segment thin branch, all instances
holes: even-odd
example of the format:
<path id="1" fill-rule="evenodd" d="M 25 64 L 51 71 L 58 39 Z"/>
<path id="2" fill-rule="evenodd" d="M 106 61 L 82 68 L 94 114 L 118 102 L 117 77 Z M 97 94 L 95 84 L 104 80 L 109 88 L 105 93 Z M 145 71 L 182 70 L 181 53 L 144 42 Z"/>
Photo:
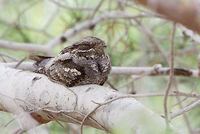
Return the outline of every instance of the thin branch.
<path id="1" fill-rule="evenodd" d="M 89 17 L 89 18 L 93 18 L 96 14 L 103 4 L 105 0 L 100 0 L 100 1 L 97 5 L 94 10 Z"/>
<path id="2" fill-rule="evenodd" d="M 114 66 L 112 67 L 111 74 L 116 75 L 143 75 L 154 76 L 165 75 L 169 75 L 170 73 L 170 68 L 168 67 L 157 66 L 157 68 L 156 65 L 152 67 L 120 67 Z M 178 68 L 174 68 L 173 71 L 174 71 L 174 75 L 177 76 L 194 77 L 199 77 L 198 72 L 200 71 L 193 69 Z"/>
<path id="3" fill-rule="evenodd" d="M 31 52 L 42 52 L 47 53 L 48 49 L 44 46 L 42 45 L 30 43 L 21 43 L 10 41 L 4 40 L 0 40 L 0 48 L 3 48 L 15 50 L 19 50 Z"/>
<path id="4" fill-rule="evenodd" d="M 184 120 L 189 133 L 192 134 L 194 134 L 192 132 L 192 128 L 187 115 L 186 115 L 184 112 L 183 117 Z M 176 96 L 176 99 L 178 104 L 181 110 L 183 107 L 182 101 L 180 97 L 180 96 Z M 175 78 L 175 85 L 174 83 L 175 87 L 175 89 L 178 93 L 178 84 Z M 188 98 L 188 97 L 189 96 L 185 97 Z"/>
<path id="5" fill-rule="evenodd" d="M 200 106 L 200 99 L 196 99 L 198 100 L 194 101 L 194 103 L 193 103 L 188 106 L 187 106 L 180 110 L 174 113 L 172 113 L 170 117 L 172 118 L 170 119 L 173 119 L 183 114 L 184 113 L 189 111 L 193 109 L 198 106 Z"/>
<path id="6" fill-rule="evenodd" d="M 16 58 L 9 55 L 5 53 L 2 53 L 1 51 L 0 56 L 2 57 L 6 57 L 10 59 L 10 60 L 14 62 L 18 61 Z"/>
<path id="7" fill-rule="evenodd" d="M 31 27 L 27 25 L 17 24 L 18 23 L 14 21 L 12 22 L 8 22 L 4 20 L 1 20 L 0 18 L 0 23 L 1 23 L 7 26 L 8 30 L 10 28 L 17 29 L 15 28 L 20 29 L 18 28 L 27 30 L 38 33 L 42 33 L 44 35 L 48 38 L 52 38 L 52 35 L 51 35 L 47 32 L 44 30 L 32 27 Z"/>
<path id="8" fill-rule="evenodd" d="M 94 112 L 95 114 L 95 112 L 100 106 L 101 105 L 97 105 L 96 107 L 85 116 L 81 122 L 81 126 L 80 127 L 81 129 L 80 130 L 81 134 L 83 134 L 83 128 L 84 122 L 85 122 L 88 117 L 89 119 L 89 116 L 93 114 Z"/>
<path id="9" fill-rule="evenodd" d="M 170 73 L 169 80 L 166 91 L 165 90 L 164 103 L 164 112 L 167 126 L 169 126 L 168 110 L 168 96 L 172 85 L 174 74 L 174 40 L 176 28 L 176 24 L 173 24 L 173 28 L 171 36 L 171 41 L 170 56 L 170 64 L 169 62 L 170 66 Z"/>
<path id="10" fill-rule="evenodd" d="M 168 94 L 168 96 L 177 97 L 175 96 L 185 97 L 196 98 L 200 98 L 200 95 L 198 94 L 194 94 L 179 92 L 175 92 L 175 91 L 172 93 Z M 161 96 L 161 97 L 166 95 L 163 93 L 144 93 L 142 94 L 133 94 L 132 96 L 136 98 L 147 97 L 157 97 Z"/>
<path id="11" fill-rule="evenodd" d="M 194 93 L 188 93 L 177 91 L 176 90 L 172 92 L 178 96 L 192 97 L 196 98 L 200 98 L 200 94 Z"/>
<path id="12" fill-rule="evenodd" d="M 153 47 L 159 52 L 163 59 L 163 60 L 168 61 L 166 54 L 162 48 L 161 49 L 159 41 L 155 39 L 153 32 L 152 33 L 150 29 L 149 29 L 139 21 L 137 19 L 133 20 L 137 23 L 139 30 L 140 28 L 141 33 L 143 33 L 147 38 Z"/>
<path id="13" fill-rule="evenodd" d="M 56 37 L 48 42 L 47 45 L 48 46 L 51 48 L 57 45 L 58 44 L 62 43 L 66 41 L 67 41 L 68 38 L 73 36 L 78 33 L 79 33 L 84 30 L 89 29 L 92 27 L 94 27 L 96 24 L 106 20 L 110 20 L 123 19 L 131 19 L 143 17 L 146 17 L 146 15 L 144 14 L 135 15 L 124 12 L 116 11 L 112 11 L 114 12 L 107 12 L 103 13 L 99 16 L 97 16 L 91 19 L 83 21 L 83 22 L 77 24 L 73 27 L 69 29 L 64 33 Z"/>
<path id="14" fill-rule="evenodd" d="M 149 15 L 143 14 L 135 15 L 124 12 L 118 11 L 115 11 L 111 12 L 105 12 L 100 15 L 93 18 L 89 19 L 77 24 L 73 27 L 69 29 L 64 33 L 59 36 L 56 37 L 50 41 L 45 45 L 36 44 L 26 43 L 20 43 L 9 41 L 4 40 L 0 40 L 0 47 L 15 50 L 19 50 L 31 52 L 41 52 L 49 54 L 47 55 L 52 55 L 52 51 L 51 53 L 52 48 L 58 44 L 63 43 L 70 37 L 74 36 L 75 34 L 79 33 L 84 30 L 89 29 L 99 23 L 106 20 L 110 20 L 125 19 L 132 19 L 144 17 L 146 17 Z"/>
<path id="15" fill-rule="evenodd" d="M 133 75 L 150 76 L 156 76 L 169 75 L 170 73 L 170 68 L 168 67 L 164 67 L 155 65 L 152 67 L 124 67 L 112 66 L 111 73 L 111 75 Z M 175 68 L 173 69 L 175 77 L 176 76 L 191 77 L 199 78 L 199 70 L 195 69 L 176 68 Z M 33 63 L 35 62 L 27 62 L 27 61 L 20 64 L 21 65 L 17 68 L 19 69 L 32 71 L 34 70 Z M 14 68 L 18 63 L 19 62 L 11 62 L 9 63 L 0 63 L 0 64 L 4 64 L 2 65 L 10 67 Z"/>

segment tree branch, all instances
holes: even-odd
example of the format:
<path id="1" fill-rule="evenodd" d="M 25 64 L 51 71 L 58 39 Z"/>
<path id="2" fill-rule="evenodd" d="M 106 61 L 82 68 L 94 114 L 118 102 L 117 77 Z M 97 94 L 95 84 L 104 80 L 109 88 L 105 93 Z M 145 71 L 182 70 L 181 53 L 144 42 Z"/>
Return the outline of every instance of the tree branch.
<path id="1" fill-rule="evenodd" d="M 19 50 L 31 52 L 41 52 L 46 53 L 48 52 L 48 48 L 43 45 L 36 44 L 30 43 L 19 43 L 11 41 L 4 40 L 0 40 L 0 48 L 5 48 L 15 50 Z"/>
<path id="2" fill-rule="evenodd" d="M 67 88 L 61 85 L 52 82 L 48 80 L 48 78 L 43 75 L 33 73 L 10 68 L 0 65 L 0 109 L 10 112 L 18 116 L 20 115 L 25 118 L 24 113 L 29 113 L 40 123 L 44 123 L 53 120 L 57 120 L 87 125 L 100 129 L 111 132 L 115 130 L 120 130 L 126 133 L 147 134 L 152 133 L 164 133 L 166 125 L 164 119 L 147 108 L 137 101 L 130 95 L 126 95 L 108 88 L 102 86 L 94 85 L 89 85 Z M 31 124 L 27 123 L 23 129 L 26 130 L 36 126 Z M 82 120 L 88 115 L 84 122 Z"/>
<path id="3" fill-rule="evenodd" d="M 143 17 L 148 16 L 144 14 L 139 15 L 135 15 L 124 12 L 116 11 L 112 11 L 114 12 L 107 12 L 103 13 L 99 16 L 97 16 L 93 18 L 86 20 L 77 24 L 73 27 L 69 29 L 64 33 L 56 37 L 48 42 L 47 45 L 48 46 L 51 48 L 58 44 L 62 43 L 66 41 L 67 41 L 68 38 L 73 36 L 78 33 L 84 30 L 89 29 L 96 26 L 96 24 L 97 24 L 103 21 L 108 20 L 125 19 L 131 19 Z"/>
<path id="4" fill-rule="evenodd" d="M 165 75 L 169 75 L 170 71 L 170 68 L 168 67 L 163 67 L 159 64 L 157 64 L 152 67 L 126 67 L 112 66 L 111 75 L 132 75 L 155 76 Z M 174 75 L 176 76 L 193 77 L 199 78 L 199 70 L 195 69 L 178 68 L 174 68 Z M 34 70 L 33 63 L 34 62 L 22 62 L 17 68 L 19 69 L 32 71 Z M 8 63 L 0 63 L 0 65 L 3 65 L 8 67 L 15 68 L 18 63 L 19 62 L 12 62 Z"/>
<path id="5" fill-rule="evenodd" d="M 168 67 L 164 67 L 157 65 L 156 65 L 152 67 L 121 67 L 113 66 L 111 72 L 111 74 L 120 75 L 145 75 L 154 76 L 165 75 L 169 75 L 170 73 L 170 68 Z M 194 77 L 199 77 L 198 70 L 192 69 L 178 68 L 174 68 L 174 75 L 177 76 Z"/>
<path id="6" fill-rule="evenodd" d="M 40 52 L 45 53 L 49 55 L 52 55 L 52 48 L 58 44 L 63 43 L 67 41 L 67 39 L 84 30 L 89 29 L 93 27 L 99 23 L 106 20 L 126 19 L 133 19 L 143 17 L 147 17 L 147 15 L 145 14 L 141 14 L 137 15 L 131 14 L 124 12 L 118 11 L 115 11 L 111 12 L 105 12 L 100 15 L 93 18 L 91 18 L 82 22 L 78 23 L 73 27 L 69 29 L 64 33 L 56 37 L 51 40 L 45 45 L 36 44 L 26 43 L 20 43 L 9 41 L 4 40 L 0 40 L 0 47 L 15 50 L 19 50 L 31 52 Z"/>
<path id="7" fill-rule="evenodd" d="M 195 107 L 200 106 L 200 100 L 198 97 L 193 103 L 187 106 L 186 106 L 178 111 L 171 114 L 171 119 L 172 119 L 176 117 L 182 115 L 187 112 L 195 108 Z"/>

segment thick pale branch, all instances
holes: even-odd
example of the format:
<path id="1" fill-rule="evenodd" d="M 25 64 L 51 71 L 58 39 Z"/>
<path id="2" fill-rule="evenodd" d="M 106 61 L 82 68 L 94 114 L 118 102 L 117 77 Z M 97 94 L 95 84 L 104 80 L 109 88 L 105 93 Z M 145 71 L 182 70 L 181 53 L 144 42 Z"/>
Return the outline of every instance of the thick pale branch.
<path id="1" fill-rule="evenodd" d="M 67 88 L 61 85 L 52 82 L 48 80 L 48 78 L 43 75 L 33 73 L 14 69 L 0 65 L 0 109 L 2 109 L 13 113 L 17 115 L 22 114 L 21 109 L 26 112 L 30 113 L 39 123 L 43 123 L 47 122 L 51 120 L 57 120 L 70 122 L 80 124 L 82 123 L 87 125 L 108 131 L 119 130 L 119 129 L 125 133 L 147 134 L 152 133 L 164 133 L 166 125 L 164 119 L 147 108 L 130 96 L 126 96 L 126 95 L 111 89 L 102 86 L 94 85 L 89 85 Z M 89 115 L 84 122 L 82 122 L 85 116 L 85 115 Z M 32 126 L 26 126 L 25 130 L 26 129 Z M 97 109 L 94 111 L 95 107 Z"/>

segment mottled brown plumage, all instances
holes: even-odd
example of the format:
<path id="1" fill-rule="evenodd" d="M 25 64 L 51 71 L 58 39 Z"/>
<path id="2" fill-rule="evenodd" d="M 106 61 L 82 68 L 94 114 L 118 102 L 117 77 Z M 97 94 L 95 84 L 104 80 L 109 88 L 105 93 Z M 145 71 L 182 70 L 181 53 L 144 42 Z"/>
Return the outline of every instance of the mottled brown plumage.
<path id="1" fill-rule="evenodd" d="M 36 61 L 35 66 L 35 72 L 44 74 L 48 76 L 53 81 L 61 83 L 69 87 L 88 84 L 96 84 L 103 85 L 107 79 L 108 75 L 110 71 L 111 67 L 110 61 L 108 55 L 104 53 L 105 43 L 101 39 L 94 37 L 88 37 L 84 38 L 80 41 L 75 43 L 71 46 L 67 47 L 62 50 L 58 56 L 54 57 L 37 56 L 33 56 L 30 58 Z"/>

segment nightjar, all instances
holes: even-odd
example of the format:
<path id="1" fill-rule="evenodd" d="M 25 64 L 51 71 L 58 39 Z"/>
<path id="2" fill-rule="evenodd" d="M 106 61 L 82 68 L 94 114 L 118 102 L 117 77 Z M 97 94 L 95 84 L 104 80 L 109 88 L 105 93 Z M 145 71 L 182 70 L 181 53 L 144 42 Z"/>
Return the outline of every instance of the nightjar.
<path id="1" fill-rule="evenodd" d="M 109 73 L 111 69 L 111 65 L 110 60 L 108 56 L 105 52 L 104 50 L 106 46 L 104 41 L 98 38 L 89 36 L 82 39 L 81 41 L 77 42 L 70 46 L 65 48 L 60 52 L 58 56 L 54 57 L 36 56 L 31 56 L 30 59 L 35 60 L 34 66 L 35 68 L 35 72 L 45 74 L 51 80 L 65 85 L 69 87 L 88 84 L 96 84 L 103 85 L 107 79 Z"/>

